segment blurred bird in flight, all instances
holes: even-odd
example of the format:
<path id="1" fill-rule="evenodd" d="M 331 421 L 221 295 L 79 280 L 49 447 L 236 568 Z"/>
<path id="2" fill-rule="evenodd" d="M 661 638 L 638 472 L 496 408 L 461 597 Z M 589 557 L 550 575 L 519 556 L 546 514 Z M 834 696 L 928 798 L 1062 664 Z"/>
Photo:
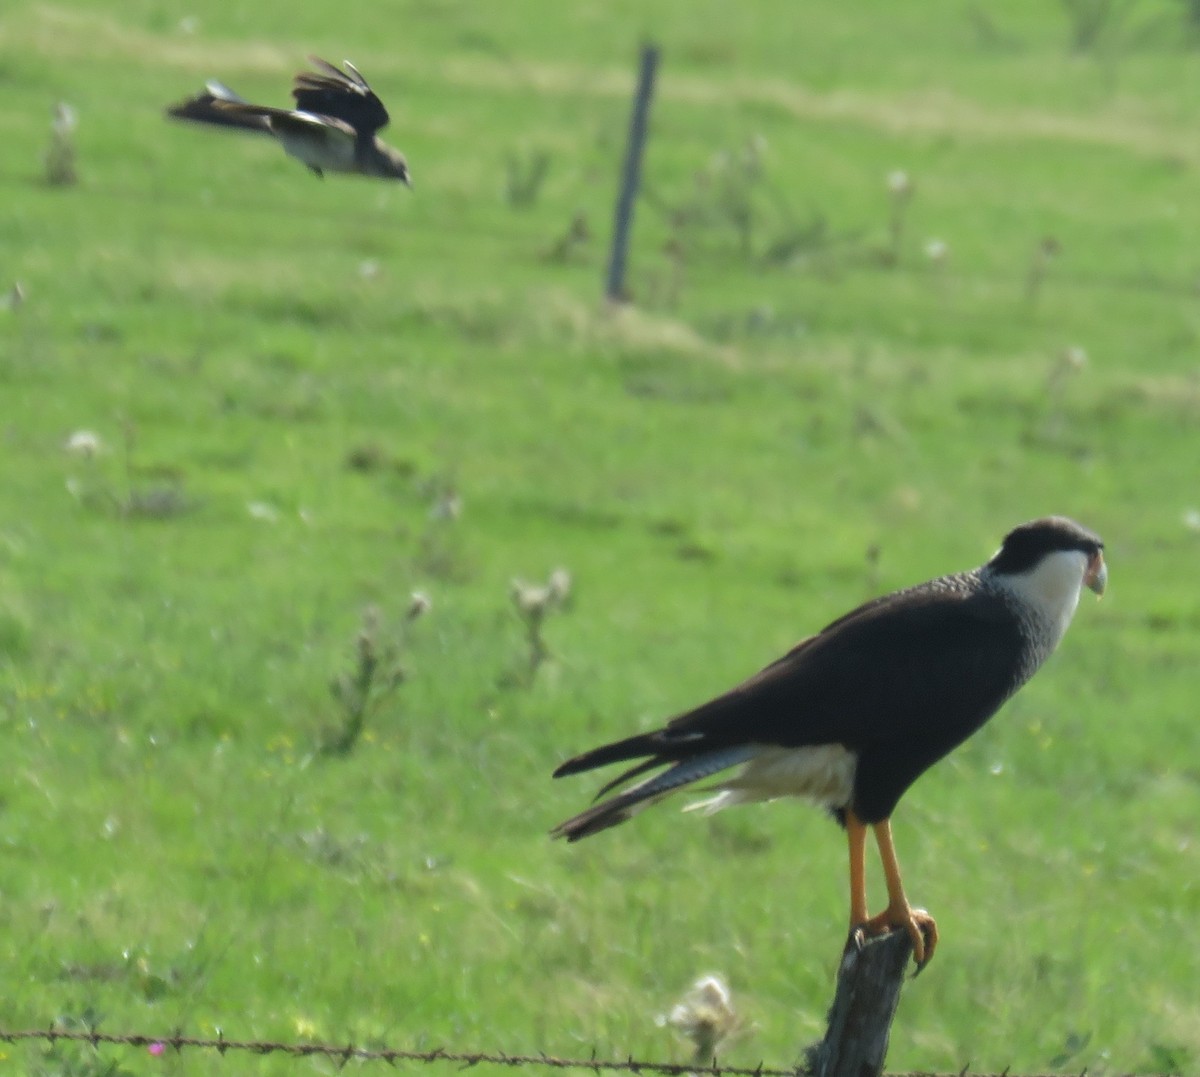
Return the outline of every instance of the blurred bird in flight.
<path id="1" fill-rule="evenodd" d="M 296 107 L 291 109 L 252 104 L 217 80 L 209 80 L 203 92 L 166 109 L 171 118 L 269 134 L 279 141 L 286 153 L 299 161 L 320 177 L 327 171 L 398 180 L 411 188 L 411 179 L 404 155 L 378 138 L 376 133 L 389 123 L 389 113 L 352 62 L 344 61 L 345 72 L 314 56 L 308 57 L 316 70 L 297 73 L 292 91 Z"/>

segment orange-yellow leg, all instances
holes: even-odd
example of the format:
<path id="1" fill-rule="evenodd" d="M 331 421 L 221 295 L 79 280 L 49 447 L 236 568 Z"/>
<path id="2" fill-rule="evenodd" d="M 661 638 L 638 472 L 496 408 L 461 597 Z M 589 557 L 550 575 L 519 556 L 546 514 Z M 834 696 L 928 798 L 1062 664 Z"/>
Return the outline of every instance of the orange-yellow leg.
<path id="1" fill-rule="evenodd" d="M 865 938 L 896 928 L 906 930 L 912 942 L 914 957 L 919 972 L 932 957 L 938 940 L 935 920 L 924 909 L 915 909 L 909 904 L 903 889 L 900 870 L 893 843 L 889 822 L 885 820 L 873 826 L 884 872 L 889 900 L 887 908 L 875 917 L 868 917 L 865 881 L 865 840 L 866 826 L 849 810 L 846 815 L 850 862 L 851 940 L 861 945 Z"/>
<path id="2" fill-rule="evenodd" d="M 850 930 L 852 937 L 869 918 L 865 877 L 865 849 L 866 827 L 851 810 L 847 810 L 845 819 L 849 849 L 850 909 Z"/>

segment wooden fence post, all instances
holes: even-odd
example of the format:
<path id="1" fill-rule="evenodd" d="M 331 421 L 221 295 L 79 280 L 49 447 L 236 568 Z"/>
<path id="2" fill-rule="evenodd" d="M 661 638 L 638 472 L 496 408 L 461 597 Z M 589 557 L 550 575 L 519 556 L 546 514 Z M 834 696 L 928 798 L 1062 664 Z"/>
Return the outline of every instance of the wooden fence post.
<path id="1" fill-rule="evenodd" d="M 639 77 L 631 118 L 628 141 L 616 211 L 614 230 L 606 288 L 606 298 L 612 303 L 626 300 L 625 275 L 628 247 L 636 197 L 640 181 L 641 165 L 646 137 L 647 121 L 659 56 L 659 47 L 653 44 L 647 44 L 642 47 Z"/>
<path id="2" fill-rule="evenodd" d="M 839 967 L 835 997 L 829 1013 L 829 1025 L 824 1039 L 808 1053 L 814 1077 L 878 1077 L 883 1070 L 891 1025 L 897 1008 L 904 975 L 912 954 L 911 940 L 905 931 L 893 931 L 888 934 L 867 940 L 861 949 L 848 946 Z"/>

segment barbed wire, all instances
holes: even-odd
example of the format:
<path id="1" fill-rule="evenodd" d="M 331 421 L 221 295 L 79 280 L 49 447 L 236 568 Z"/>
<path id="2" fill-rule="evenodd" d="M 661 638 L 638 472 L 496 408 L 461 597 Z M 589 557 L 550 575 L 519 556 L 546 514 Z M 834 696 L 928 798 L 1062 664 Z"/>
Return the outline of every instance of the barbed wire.
<path id="1" fill-rule="evenodd" d="M 176 1033 L 160 1036 L 137 1033 L 119 1034 L 102 1032 L 97 1029 L 66 1029 L 52 1025 L 45 1029 L 0 1030 L 0 1042 L 14 1044 L 21 1041 L 84 1043 L 93 1047 L 112 1046 L 143 1048 L 156 1053 L 191 1049 L 215 1051 L 223 1056 L 230 1052 L 254 1054 L 328 1058 L 344 1066 L 350 1062 L 383 1062 L 393 1065 L 403 1062 L 456 1064 L 463 1069 L 485 1064 L 511 1067 L 535 1067 L 665 1075 L 669 1077 L 801 1077 L 806 1071 L 802 1066 L 788 1067 L 746 1066 L 704 1065 L 626 1059 L 582 1058 L 564 1058 L 543 1053 L 523 1054 L 439 1048 L 424 1050 L 361 1047 L 351 1043 L 340 1045 L 316 1042 L 294 1043 L 270 1041 L 226 1039 L 222 1033 L 215 1038 L 193 1037 Z M 1037 1074 L 1013 1075 L 1007 1068 L 999 1074 L 974 1073 L 966 1067 L 952 1075 L 920 1071 L 892 1074 L 888 1077 L 1051 1077 Z"/>
<path id="2" fill-rule="evenodd" d="M 157 1051 L 194 1049 L 215 1051 L 222 1055 L 231 1052 L 299 1057 L 325 1057 L 343 1064 L 353 1061 L 448 1063 L 467 1068 L 484 1063 L 512 1067 L 537 1066 L 558 1069 L 578 1068 L 601 1072 L 657 1073 L 677 1077 L 684 1074 L 711 1075 L 715 1077 L 797 1077 L 797 1068 L 738 1067 L 645 1061 L 632 1059 L 566 1058 L 540 1053 L 534 1055 L 438 1048 L 423 1050 L 361 1047 L 354 1044 L 300 1043 L 228 1039 L 221 1035 L 213 1039 L 180 1035 L 114 1034 L 97 1030 L 65 1029 L 52 1026 L 46 1029 L 0 1030 L 0 1042 L 41 1041 L 52 1044 L 63 1041 L 87 1044 L 96 1047 L 107 1045 L 143 1048 Z"/>

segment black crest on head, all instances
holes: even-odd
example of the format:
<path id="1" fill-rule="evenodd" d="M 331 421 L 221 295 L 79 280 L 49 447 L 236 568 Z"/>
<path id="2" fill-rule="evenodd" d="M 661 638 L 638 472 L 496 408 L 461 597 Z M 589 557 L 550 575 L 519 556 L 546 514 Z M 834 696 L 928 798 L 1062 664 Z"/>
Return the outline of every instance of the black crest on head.
<path id="1" fill-rule="evenodd" d="M 1104 548 L 1100 537 L 1067 517 L 1054 516 L 1031 521 L 1012 530 L 1004 539 L 1000 551 L 989 561 L 989 566 L 998 573 L 1018 574 L 1031 570 L 1048 554 L 1059 551 L 1080 551 L 1090 556 Z"/>

